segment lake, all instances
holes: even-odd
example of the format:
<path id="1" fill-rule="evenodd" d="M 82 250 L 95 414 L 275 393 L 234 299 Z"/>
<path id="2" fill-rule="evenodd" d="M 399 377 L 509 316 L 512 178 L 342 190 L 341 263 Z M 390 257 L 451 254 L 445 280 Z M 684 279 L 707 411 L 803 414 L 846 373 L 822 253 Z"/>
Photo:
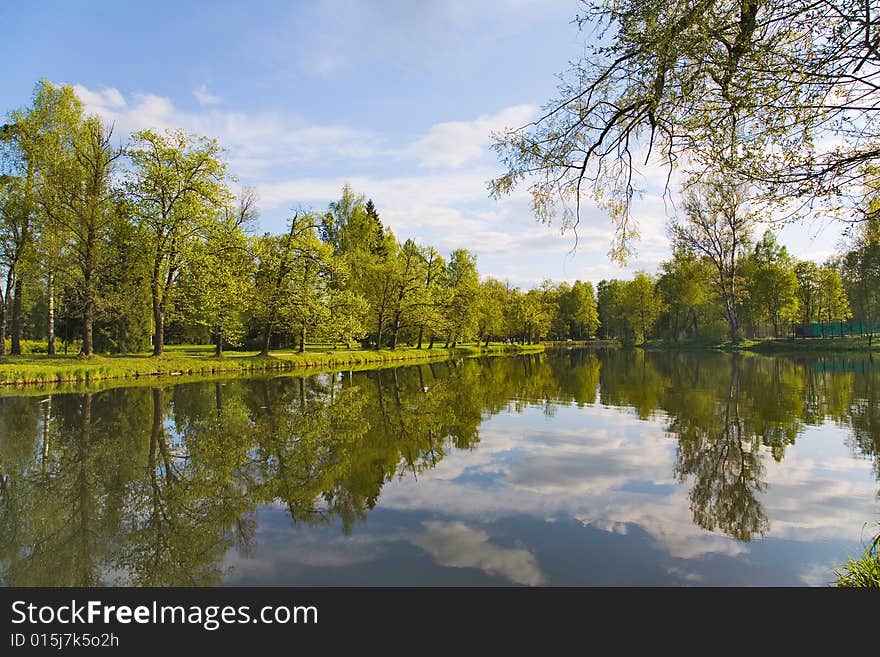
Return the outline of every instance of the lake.
<path id="1" fill-rule="evenodd" d="M 834 571 L 874 535 L 880 514 L 880 362 L 866 357 L 766 357 L 705 352 L 561 349 L 535 355 L 464 359 L 377 370 L 310 375 L 237 378 L 174 385 L 173 380 L 80 392 L 5 390 L 0 400 L 0 583 L 17 586 L 170 585 L 607 585 L 825 586 L 834 582 Z"/>

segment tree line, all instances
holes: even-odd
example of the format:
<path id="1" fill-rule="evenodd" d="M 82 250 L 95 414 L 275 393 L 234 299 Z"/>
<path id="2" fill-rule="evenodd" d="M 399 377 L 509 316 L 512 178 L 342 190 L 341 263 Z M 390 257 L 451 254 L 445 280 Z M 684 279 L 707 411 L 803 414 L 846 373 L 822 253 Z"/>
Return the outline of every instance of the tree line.
<path id="1" fill-rule="evenodd" d="M 214 343 L 217 357 L 229 346 L 247 346 L 267 355 L 272 348 L 293 347 L 304 350 L 307 342 L 358 343 L 366 347 L 395 349 L 403 342 L 419 347 L 455 346 L 462 340 L 512 340 L 531 342 L 545 336 L 588 338 L 595 334 L 598 316 L 590 283 L 551 285 L 525 291 L 489 277 L 481 281 L 474 254 L 461 248 L 446 256 L 411 239 L 399 240 L 381 220 L 376 204 L 347 186 L 325 211 L 296 211 L 281 234 L 257 233 L 258 197 L 251 187 L 234 192 L 221 146 L 214 140 L 177 131 L 141 130 L 121 145 L 114 144 L 113 128 L 87 113 L 71 87 L 37 83 L 30 107 L 11 111 L 0 135 L 0 353 L 22 354 L 22 340 L 43 341 L 46 353 L 56 354 L 57 344 L 78 344 L 81 354 L 135 352 L 151 347 L 154 355 L 162 356 L 166 343 Z"/>
<path id="2" fill-rule="evenodd" d="M 838 253 L 822 264 L 795 258 L 769 229 L 758 239 L 753 239 L 757 225 L 754 213 L 750 212 L 744 187 L 714 179 L 687 188 L 683 197 L 683 216 L 672 221 L 669 227 L 674 255 L 663 263 L 655 276 L 639 271 L 631 281 L 601 281 L 598 286 L 599 336 L 637 343 L 650 338 L 670 339 L 740 340 L 744 337 L 765 337 L 789 334 L 794 323 L 829 323 L 856 319 L 870 338 L 880 326 L 880 220 L 873 208 L 880 200 L 873 198 L 865 220 L 852 224 L 850 237 Z"/>

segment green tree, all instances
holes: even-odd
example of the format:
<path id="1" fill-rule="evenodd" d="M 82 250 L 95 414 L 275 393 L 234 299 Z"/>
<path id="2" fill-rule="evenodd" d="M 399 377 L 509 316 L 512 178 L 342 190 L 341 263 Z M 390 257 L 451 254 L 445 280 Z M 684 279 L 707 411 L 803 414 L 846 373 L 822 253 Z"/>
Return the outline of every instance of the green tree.
<path id="1" fill-rule="evenodd" d="M 443 321 L 443 309 L 447 305 L 448 291 L 445 284 L 446 270 L 446 260 L 432 247 L 427 247 L 424 254 L 425 261 L 424 274 L 424 286 L 422 292 L 422 303 L 417 307 L 418 315 L 417 321 L 418 329 L 417 348 L 421 349 L 425 330 L 429 331 L 430 339 L 429 348 L 433 347 L 436 335 L 441 329 Z"/>
<path id="2" fill-rule="evenodd" d="M 328 213 L 323 217 L 322 236 L 324 241 L 333 246 L 334 254 L 341 262 L 352 293 L 366 302 L 366 312 L 362 319 L 363 326 L 367 328 L 368 340 L 380 349 L 391 325 L 400 290 L 398 283 L 398 243 L 392 232 L 383 225 L 373 201 L 365 201 L 363 195 L 355 195 L 350 186 L 344 185 L 340 199 L 330 204 Z"/>
<path id="3" fill-rule="evenodd" d="M 204 236 L 193 245 L 190 256 L 180 275 L 178 305 L 185 321 L 209 328 L 215 346 L 215 357 L 222 357 L 224 342 L 234 345 L 240 344 L 244 331 L 244 314 L 253 279 L 254 262 L 245 230 L 256 218 L 256 197 L 254 191 L 245 189 L 236 208 L 224 208 L 215 224 L 207 226 Z"/>
<path id="4" fill-rule="evenodd" d="M 670 230 L 675 248 L 694 253 L 707 259 L 713 269 L 713 282 L 720 298 L 728 328 L 728 335 L 731 340 L 739 339 L 739 308 L 741 300 L 738 277 L 739 260 L 749 243 L 752 220 L 746 208 L 746 191 L 744 187 L 714 178 L 704 183 L 692 184 L 686 189 L 683 204 L 687 219 L 671 223 Z"/>
<path id="5" fill-rule="evenodd" d="M 661 263 L 661 273 L 657 282 L 657 288 L 667 310 L 669 332 L 673 340 L 679 340 L 683 335 L 699 339 L 703 324 L 711 322 L 715 313 L 721 316 L 721 309 L 713 303 L 712 286 L 712 272 L 705 260 L 686 250 L 677 249 L 673 254 L 673 259 Z"/>
<path id="6" fill-rule="evenodd" d="M 44 251 L 55 252 L 59 238 L 64 242 L 64 261 L 73 265 L 69 270 L 81 315 L 82 327 L 82 355 L 89 358 L 94 352 L 94 325 L 101 301 L 99 294 L 100 281 L 108 266 L 108 242 L 115 225 L 125 219 L 120 216 L 121 205 L 113 181 L 114 171 L 122 152 L 112 147 L 112 129 L 108 128 L 95 116 L 84 118 L 81 104 L 70 87 L 56 87 L 44 82 L 35 99 L 34 112 L 42 125 L 40 131 L 46 152 L 39 166 L 43 171 L 42 207 L 48 220 L 44 233 L 45 240 Z M 55 270 L 49 268 L 49 301 L 52 306 Z"/>
<path id="7" fill-rule="evenodd" d="M 797 261 L 795 265 L 795 274 L 797 282 L 797 295 L 801 321 L 807 323 L 818 321 L 817 306 L 819 302 L 819 269 L 815 262 L 809 261 Z"/>
<path id="8" fill-rule="evenodd" d="M 628 339 L 629 336 L 627 322 L 622 310 L 623 304 L 623 294 L 624 282 L 616 279 L 604 280 L 599 282 L 597 292 L 597 312 L 602 334 L 605 339 Z"/>
<path id="9" fill-rule="evenodd" d="M 331 320 L 331 295 L 336 277 L 334 267 L 338 264 L 334 260 L 331 246 L 319 240 L 316 223 L 311 223 L 309 227 L 298 234 L 295 247 L 297 256 L 292 269 L 290 285 L 287 291 L 289 296 L 284 306 L 292 324 L 298 334 L 298 350 L 304 353 L 307 337 L 313 333 L 324 331 Z M 337 312 L 345 306 L 337 306 Z"/>
<path id="10" fill-rule="evenodd" d="M 445 310 L 445 320 L 447 340 L 447 345 L 451 344 L 454 349 L 459 339 L 466 339 L 475 333 L 479 298 L 479 277 L 476 267 L 476 256 L 464 249 L 458 249 L 453 251 L 447 264 L 445 282 L 450 295 Z"/>
<path id="11" fill-rule="evenodd" d="M 70 86 L 55 86 L 43 79 L 35 87 L 31 107 L 13 114 L 20 145 L 28 149 L 26 157 L 33 169 L 34 194 L 37 204 L 33 227 L 34 247 L 29 252 L 34 278 L 45 279 L 47 352 L 54 355 L 55 303 L 57 278 L 67 260 L 74 257 L 78 265 L 82 264 L 75 232 L 73 245 L 67 245 L 69 227 L 103 216 L 109 189 L 108 163 L 101 157 L 88 157 L 95 152 L 95 142 L 102 142 L 104 129 L 95 118 L 84 119 L 81 104 Z M 90 197 L 94 210 L 84 209 L 82 202 L 73 213 L 77 218 L 65 226 L 63 220 L 69 213 L 70 200 L 79 197 Z"/>
<path id="12" fill-rule="evenodd" d="M 425 250 L 417 246 L 413 240 L 408 239 L 399 249 L 395 257 L 394 290 L 392 299 L 391 322 L 392 337 L 391 348 L 396 349 L 401 329 L 418 325 L 422 314 L 422 306 L 432 301 L 426 296 L 424 282 L 427 276 L 428 263 Z"/>
<path id="13" fill-rule="evenodd" d="M 480 284 L 477 317 L 477 337 L 480 342 L 484 341 L 487 347 L 490 339 L 501 334 L 504 328 L 504 312 L 508 297 L 507 285 L 496 279 L 489 277 Z"/>
<path id="14" fill-rule="evenodd" d="M 572 286 L 569 295 L 570 306 L 567 315 L 571 324 L 571 338 L 589 339 L 595 335 L 599 325 L 599 321 L 596 300 L 591 282 L 582 282 L 577 279 Z"/>
<path id="15" fill-rule="evenodd" d="M 844 321 L 850 317 L 849 303 L 844 284 L 839 272 L 835 268 L 824 266 L 818 271 L 818 288 L 816 313 L 819 321 L 828 322 Z"/>
<path id="16" fill-rule="evenodd" d="M 798 315 L 798 282 L 793 261 L 784 246 L 779 245 L 772 231 L 766 231 L 748 255 L 742 268 L 746 298 L 745 305 L 747 313 L 753 324 L 767 321 L 772 323 L 774 335 L 779 336 L 779 327 L 793 321 Z"/>
<path id="17" fill-rule="evenodd" d="M 632 330 L 635 343 L 642 343 L 649 335 L 662 309 L 662 301 L 657 291 L 653 279 L 644 272 L 637 272 L 633 279 L 624 283 L 622 294 L 622 313 Z"/>
<path id="18" fill-rule="evenodd" d="M 319 246 L 315 239 L 317 224 L 313 215 L 297 212 L 291 219 L 288 231 L 282 236 L 266 234 L 254 240 L 253 249 L 256 261 L 256 268 L 252 293 L 250 297 L 250 315 L 261 331 L 261 356 L 268 356 L 273 334 L 280 328 L 290 328 L 293 317 L 291 306 L 295 297 L 291 290 L 297 277 L 302 278 L 303 261 L 316 256 L 315 251 Z"/>
<path id="19" fill-rule="evenodd" d="M 158 134 L 148 129 L 134 134 L 127 152 L 132 165 L 126 180 L 126 188 L 135 218 L 150 240 L 145 246 L 151 254 L 152 264 L 150 279 L 154 326 L 153 355 L 163 355 L 165 320 L 172 300 L 177 277 L 190 256 L 192 248 L 216 220 L 219 211 L 227 201 L 229 193 L 225 183 L 226 166 L 220 159 L 220 147 L 215 140 L 188 135 L 181 131 Z"/>
<path id="20" fill-rule="evenodd" d="M 876 211 L 880 204 L 876 198 L 869 208 L 867 221 L 858 226 L 847 251 L 842 257 L 843 277 L 847 294 L 854 317 L 865 323 L 869 344 L 873 343 L 873 335 L 880 320 L 880 215 Z"/>

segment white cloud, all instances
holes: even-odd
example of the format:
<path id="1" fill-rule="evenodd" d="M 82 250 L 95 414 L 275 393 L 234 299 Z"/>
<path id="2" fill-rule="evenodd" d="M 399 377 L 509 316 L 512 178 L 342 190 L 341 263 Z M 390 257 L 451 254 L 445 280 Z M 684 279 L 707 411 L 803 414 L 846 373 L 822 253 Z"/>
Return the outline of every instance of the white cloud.
<path id="1" fill-rule="evenodd" d="M 422 523 L 425 529 L 425 533 L 411 537 L 409 541 L 427 551 L 439 565 L 456 568 L 477 568 L 489 574 L 503 577 L 514 583 L 530 586 L 538 586 L 546 584 L 547 580 L 540 568 L 534 555 L 526 549 L 504 547 L 493 544 L 487 532 L 470 528 L 463 522 L 428 521 Z"/>
<path id="2" fill-rule="evenodd" d="M 494 115 L 484 115 L 469 121 L 444 122 L 434 125 L 425 136 L 419 139 L 409 147 L 409 152 L 417 158 L 423 167 L 457 168 L 480 159 L 486 154 L 486 147 L 491 142 L 490 133 L 507 128 L 516 128 L 531 120 L 536 110 L 532 105 L 520 105 L 505 109 Z"/>
<path id="3" fill-rule="evenodd" d="M 193 94 L 201 105 L 214 105 L 222 102 L 222 98 L 209 92 L 206 85 L 203 84 L 193 90 Z"/>
<path id="4" fill-rule="evenodd" d="M 111 109 L 118 109 L 126 106 L 126 102 L 123 96 L 117 89 L 106 87 L 99 91 L 92 91 L 81 85 L 74 85 L 74 91 L 89 111 L 94 111 L 98 107 L 103 107 Z"/>
<path id="5" fill-rule="evenodd" d="M 169 98 L 147 93 L 133 93 L 128 103 L 119 90 L 110 87 L 97 93 L 77 84 L 75 89 L 89 111 L 98 115 L 124 135 L 143 129 L 180 129 L 216 138 L 227 151 L 233 172 L 243 178 L 256 179 L 270 177 L 278 170 L 294 164 L 304 164 L 370 157 L 377 152 L 377 137 L 369 132 L 338 125 L 311 124 L 300 117 L 270 112 L 248 114 L 211 108 L 196 112 L 187 112 L 176 107 Z M 193 92 L 198 97 L 203 90 L 207 95 L 200 99 L 204 102 L 217 100 L 203 86 Z"/>

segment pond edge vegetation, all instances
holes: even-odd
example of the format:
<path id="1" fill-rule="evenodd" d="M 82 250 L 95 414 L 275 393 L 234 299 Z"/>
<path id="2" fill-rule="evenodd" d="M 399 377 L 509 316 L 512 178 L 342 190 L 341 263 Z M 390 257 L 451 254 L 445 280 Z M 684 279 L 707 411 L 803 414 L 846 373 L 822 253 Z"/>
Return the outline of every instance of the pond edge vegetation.
<path id="1" fill-rule="evenodd" d="M 0 359 L 0 387 L 36 386 L 55 386 L 61 384 L 150 377 L 206 376 L 228 373 L 244 374 L 266 372 L 309 370 L 321 372 L 332 368 L 432 360 L 440 360 L 458 357 L 513 355 L 524 353 L 538 353 L 544 351 L 543 344 L 491 344 L 487 346 L 460 345 L 453 348 L 373 350 L 342 350 L 297 353 L 289 351 L 272 352 L 269 356 L 241 354 L 228 354 L 220 358 L 194 353 L 192 348 L 184 350 L 168 349 L 165 356 L 159 358 L 140 355 L 81 358 L 38 356 L 26 363 Z"/>

